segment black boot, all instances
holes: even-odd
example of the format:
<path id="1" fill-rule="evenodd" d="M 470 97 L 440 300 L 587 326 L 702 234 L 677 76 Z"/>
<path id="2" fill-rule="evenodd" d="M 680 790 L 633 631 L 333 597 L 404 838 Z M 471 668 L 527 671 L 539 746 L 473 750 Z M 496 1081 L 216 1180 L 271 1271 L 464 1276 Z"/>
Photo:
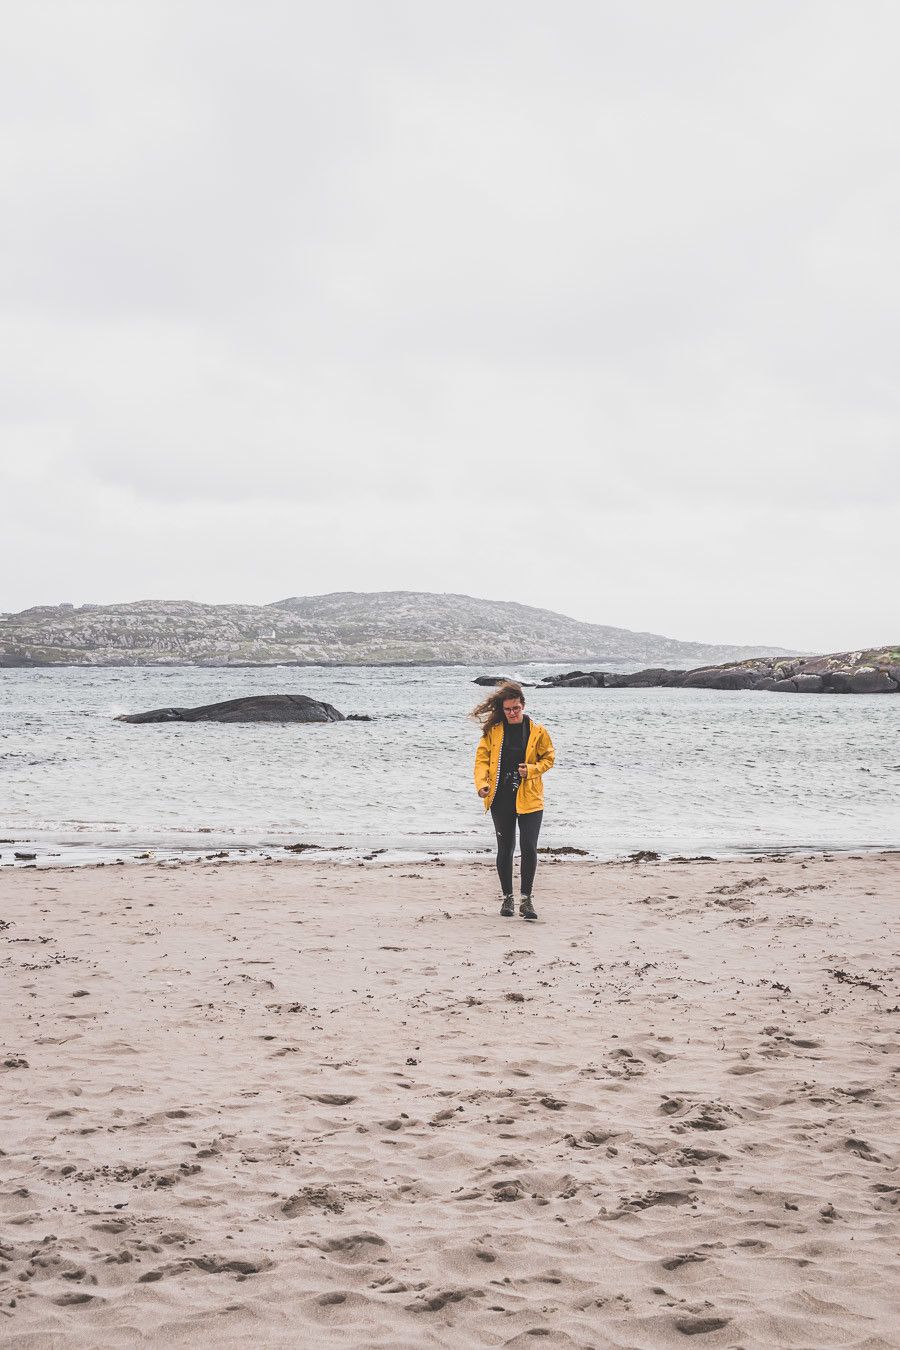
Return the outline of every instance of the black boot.
<path id="1" fill-rule="evenodd" d="M 526 895 L 521 898 L 519 910 L 520 916 L 527 920 L 533 921 L 537 920 L 538 916 L 533 906 L 531 895 Z"/>
<path id="2" fill-rule="evenodd" d="M 512 894 L 508 894 L 503 896 L 503 902 L 500 911 L 501 917 L 513 917 L 514 913 L 514 899 Z"/>

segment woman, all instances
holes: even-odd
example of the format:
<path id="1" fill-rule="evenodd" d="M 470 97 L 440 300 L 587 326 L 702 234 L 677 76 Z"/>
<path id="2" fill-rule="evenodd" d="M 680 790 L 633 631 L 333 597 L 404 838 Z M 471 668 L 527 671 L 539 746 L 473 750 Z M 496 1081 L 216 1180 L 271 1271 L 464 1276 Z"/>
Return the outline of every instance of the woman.
<path id="1" fill-rule="evenodd" d="M 497 868 L 503 896 L 501 916 L 512 917 L 514 913 L 513 884 L 513 860 L 518 822 L 521 860 L 521 889 L 520 916 L 533 922 L 538 917 L 533 904 L 533 888 L 537 862 L 537 843 L 543 816 L 543 775 L 554 764 L 555 752 L 547 730 L 524 715 L 525 700 L 521 685 L 508 682 L 501 685 L 473 710 L 471 716 L 481 722 L 482 736 L 476 751 L 474 774 L 476 790 L 492 814 L 497 840 Z"/>

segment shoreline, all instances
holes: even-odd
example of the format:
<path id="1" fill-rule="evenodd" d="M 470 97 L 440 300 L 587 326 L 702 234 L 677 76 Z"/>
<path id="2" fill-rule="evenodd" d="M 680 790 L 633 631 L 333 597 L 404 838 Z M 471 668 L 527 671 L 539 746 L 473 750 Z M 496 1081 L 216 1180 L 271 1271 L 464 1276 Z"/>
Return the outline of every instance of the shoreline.
<path id="1" fill-rule="evenodd" d="M 140 844 L 121 846 L 86 843 L 50 844 L 27 837 L 0 840 L 0 870 L 74 871 L 83 868 L 110 866 L 228 863 L 253 864 L 296 862 L 350 866 L 372 863 L 382 865 L 469 864 L 494 864 L 493 847 L 426 850 L 359 845 L 322 845 L 301 843 L 294 845 L 243 845 L 222 843 L 213 836 L 210 843 L 196 845 Z M 645 863 L 674 864 L 735 863 L 795 860 L 870 859 L 900 857 L 900 845 L 878 844 L 824 846 L 801 844 L 757 848 L 753 846 L 720 851 L 679 853 L 649 849 L 625 853 L 603 854 L 571 845 L 538 847 L 539 864 L 590 864 L 599 866 L 638 865 Z M 35 855 L 18 859 L 16 852 Z"/>
<path id="2" fill-rule="evenodd" d="M 458 668 L 482 671 L 491 661 L 478 662 L 422 659 L 379 661 L 347 661 L 303 660 L 226 662 L 150 661 L 131 662 L 123 661 L 87 662 L 83 661 L 46 661 L 12 658 L 5 661 L 0 653 L 0 671 L 65 669 L 69 670 L 124 669 L 168 670 L 173 669 L 201 670 L 274 669 L 403 669 L 410 668 L 447 669 Z M 600 662 L 610 665 L 634 665 L 643 669 L 652 657 L 632 655 L 617 656 L 601 655 L 542 658 L 533 656 L 507 657 L 495 663 L 513 666 L 571 666 L 578 662 Z M 775 658 L 787 658 L 805 655 L 783 649 L 764 649 Z"/>
<path id="3" fill-rule="evenodd" d="M 538 871 L 538 924 L 498 918 L 495 877 L 478 861 L 347 865 L 304 858 L 246 868 L 225 865 L 5 870 L 0 876 L 3 1039 L 0 1177 L 0 1339 L 12 1350 L 118 1347 L 406 1347 L 545 1344 L 669 1350 L 693 1335 L 710 1350 L 844 1344 L 880 1350 L 896 1347 L 891 1292 L 900 1274 L 896 1245 L 898 1094 L 891 1068 L 900 1005 L 895 918 L 900 855 L 797 858 L 551 865 Z"/>
<path id="4" fill-rule="evenodd" d="M 314 669 L 449 669 L 482 670 L 484 663 L 437 660 L 381 661 L 289 661 L 204 663 L 192 662 L 98 662 L 27 661 L 5 664 L 0 659 L 0 672 L 11 670 L 175 670 Z M 639 665 L 647 659 L 643 657 L 595 657 L 544 658 L 537 657 L 509 658 L 505 663 L 512 666 L 538 665 L 543 666 L 570 666 L 579 661 L 600 661 L 613 665 Z"/>

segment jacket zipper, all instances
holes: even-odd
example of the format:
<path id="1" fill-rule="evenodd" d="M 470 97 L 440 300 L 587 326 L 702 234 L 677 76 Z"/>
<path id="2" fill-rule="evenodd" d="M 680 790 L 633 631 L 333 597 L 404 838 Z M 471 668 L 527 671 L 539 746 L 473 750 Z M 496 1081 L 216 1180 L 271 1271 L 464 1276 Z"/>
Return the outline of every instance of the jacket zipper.
<path id="1" fill-rule="evenodd" d="M 532 722 L 531 724 L 528 738 L 523 747 L 523 762 L 527 763 L 527 751 L 534 725 Z M 519 786 L 516 794 L 517 812 L 518 810 L 518 799 L 519 791 L 521 791 L 526 779 L 520 779 Z"/>
<path id="2" fill-rule="evenodd" d="M 501 729 L 501 739 L 497 764 L 497 768 L 493 791 L 491 797 L 492 802 L 496 794 L 499 782 L 500 769 L 502 761 L 502 752 L 505 735 L 505 724 Z"/>

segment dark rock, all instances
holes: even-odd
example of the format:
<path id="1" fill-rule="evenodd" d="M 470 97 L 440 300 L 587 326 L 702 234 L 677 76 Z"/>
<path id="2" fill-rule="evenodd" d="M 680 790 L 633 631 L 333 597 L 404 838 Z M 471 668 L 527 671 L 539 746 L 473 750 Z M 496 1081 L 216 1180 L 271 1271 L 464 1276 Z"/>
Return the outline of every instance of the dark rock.
<path id="1" fill-rule="evenodd" d="M 522 688 L 532 688 L 537 687 L 532 683 L 511 677 L 480 676 L 471 681 L 477 685 L 492 687 L 502 684 L 508 683 L 515 684 Z"/>
<path id="2" fill-rule="evenodd" d="M 863 666 L 849 672 L 844 676 L 840 683 L 846 683 L 846 692 L 857 694 L 896 692 L 898 687 L 887 671 Z"/>
<path id="3" fill-rule="evenodd" d="M 804 693 L 821 693 L 825 687 L 825 679 L 820 675 L 799 673 L 793 677 L 792 683 L 795 685 L 797 692 Z"/>
<path id="4" fill-rule="evenodd" d="M 758 680 L 755 672 L 741 667 L 713 667 L 686 673 L 683 683 L 684 688 L 701 688 L 723 690 L 744 690 L 753 688 Z"/>
<path id="5" fill-rule="evenodd" d="M 116 720 L 132 723 L 187 722 L 213 721 L 230 723 L 247 722 L 283 722 L 319 723 L 345 720 L 342 714 L 330 704 L 301 695 L 282 694 L 278 695 L 250 696 L 192 708 L 168 707 L 135 714 L 120 715 Z"/>
<path id="6" fill-rule="evenodd" d="M 541 687 L 566 688 L 603 688 L 613 677 L 604 672 L 571 671 L 559 675 L 544 677 Z"/>
<path id="7" fill-rule="evenodd" d="M 667 670 L 660 668 L 650 668 L 640 671 L 618 675 L 607 675 L 606 680 L 606 687 L 615 688 L 679 687 L 684 684 L 687 672 Z"/>

